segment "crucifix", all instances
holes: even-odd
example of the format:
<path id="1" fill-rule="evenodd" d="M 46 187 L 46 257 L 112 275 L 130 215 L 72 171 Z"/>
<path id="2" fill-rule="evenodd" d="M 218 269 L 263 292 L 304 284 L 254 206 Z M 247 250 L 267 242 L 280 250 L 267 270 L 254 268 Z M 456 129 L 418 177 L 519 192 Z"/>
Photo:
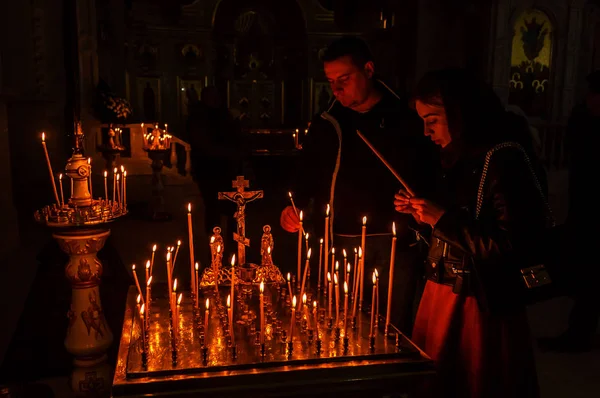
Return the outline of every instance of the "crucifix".
<path id="1" fill-rule="evenodd" d="M 246 263 L 245 254 L 245 247 L 250 245 L 250 241 L 245 237 L 245 208 L 246 204 L 263 197 L 263 191 L 245 191 L 245 188 L 249 188 L 249 181 L 245 180 L 243 176 L 237 176 L 236 180 L 232 181 L 232 187 L 237 189 L 233 192 L 218 192 L 218 200 L 228 200 L 234 202 L 237 206 L 237 210 L 234 216 L 237 223 L 237 232 L 234 233 L 234 241 L 236 241 L 238 245 L 238 264 L 242 265 Z"/>

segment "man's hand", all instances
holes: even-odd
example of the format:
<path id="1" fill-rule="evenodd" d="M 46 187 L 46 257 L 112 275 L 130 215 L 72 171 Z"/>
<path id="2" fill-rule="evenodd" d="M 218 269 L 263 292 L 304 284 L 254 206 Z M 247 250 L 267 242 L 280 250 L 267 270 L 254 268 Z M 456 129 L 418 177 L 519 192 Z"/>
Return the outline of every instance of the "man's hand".
<path id="1" fill-rule="evenodd" d="M 280 218 L 280 224 L 282 228 L 288 232 L 293 233 L 297 232 L 300 228 L 300 221 L 299 217 L 295 212 L 293 206 L 287 206 L 282 212 Z"/>

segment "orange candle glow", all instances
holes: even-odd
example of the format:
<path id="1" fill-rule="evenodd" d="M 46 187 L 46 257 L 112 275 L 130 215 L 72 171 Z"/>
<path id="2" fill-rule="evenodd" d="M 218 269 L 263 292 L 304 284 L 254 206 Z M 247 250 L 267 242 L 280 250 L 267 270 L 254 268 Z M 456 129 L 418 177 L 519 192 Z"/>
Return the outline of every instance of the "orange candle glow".
<path id="1" fill-rule="evenodd" d="M 261 344 L 264 344 L 265 340 L 265 328 L 264 307 L 264 282 L 261 281 L 260 286 L 260 336 L 260 340 Z"/>
<path id="2" fill-rule="evenodd" d="M 304 212 L 300 211 L 299 218 L 300 227 L 298 231 L 298 237 L 297 258 L 297 281 L 299 281 L 302 276 L 301 271 L 302 246 L 302 233 L 303 213 Z"/>
<path id="3" fill-rule="evenodd" d="M 191 203 L 188 203 L 188 227 L 189 243 L 190 257 L 191 279 L 191 286 L 192 290 L 190 291 L 195 291 L 195 286 L 197 286 L 197 282 L 194 276 L 194 262 L 195 264 L 194 255 L 193 230 L 192 225 Z"/>
<path id="4" fill-rule="evenodd" d="M 388 293 L 386 314 L 385 331 L 386 336 L 389 327 L 391 314 L 392 294 L 393 289 L 394 271 L 395 262 L 396 242 L 397 239 L 395 221 L 392 225 L 392 230 L 393 234 L 390 259 L 390 264 L 388 282 Z"/>
<path id="5" fill-rule="evenodd" d="M 366 228 L 367 218 L 366 215 L 363 219 L 362 232 L 361 237 L 362 257 L 360 263 L 361 272 L 360 279 L 360 288 L 359 309 L 363 308 L 362 307 L 363 300 L 364 284 L 364 274 L 365 264 L 366 250 L 365 246 L 366 238 Z"/>
<path id="6" fill-rule="evenodd" d="M 327 203 L 325 220 L 324 243 L 324 255 L 325 253 L 324 262 L 324 273 L 323 277 L 324 283 L 324 291 L 327 287 L 327 280 L 326 275 L 329 270 L 328 267 L 329 261 L 328 263 L 329 249 L 329 240 L 330 234 L 329 230 L 330 226 L 329 225 L 329 221 L 330 205 Z"/>
<path id="7" fill-rule="evenodd" d="M 307 276 L 309 268 L 309 263 L 311 255 L 311 249 L 309 249 L 307 255 L 306 261 L 305 263 L 305 267 L 302 279 L 300 294 L 300 298 L 304 294 L 306 283 Z"/>

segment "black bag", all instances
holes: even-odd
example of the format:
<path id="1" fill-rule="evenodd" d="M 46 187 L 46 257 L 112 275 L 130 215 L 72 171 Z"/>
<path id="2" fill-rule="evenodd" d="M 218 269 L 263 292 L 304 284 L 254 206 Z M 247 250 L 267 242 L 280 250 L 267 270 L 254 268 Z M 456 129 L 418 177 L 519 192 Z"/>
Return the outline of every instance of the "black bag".
<path id="1" fill-rule="evenodd" d="M 532 237 L 532 241 L 525 250 L 511 252 L 485 260 L 473 259 L 472 264 L 475 282 L 473 288 L 480 307 L 483 311 L 499 314 L 513 311 L 516 309 L 567 294 L 570 283 L 565 270 L 569 260 L 570 238 L 570 234 L 566 225 L 556 226 L 551 211 L 528 156 L 519 143 L 507 142 L 498 145 L 487 152 L 482 173 L 478 193 L 475 217 L 478 219 L 483 200 L 483 195 L 487 172 L 492 155 L 498 150 L 506 148 L 513 148 L 521 151 L 535 180 L 538 189 L 546 205 L 549 224 L 537 237 Z"/>

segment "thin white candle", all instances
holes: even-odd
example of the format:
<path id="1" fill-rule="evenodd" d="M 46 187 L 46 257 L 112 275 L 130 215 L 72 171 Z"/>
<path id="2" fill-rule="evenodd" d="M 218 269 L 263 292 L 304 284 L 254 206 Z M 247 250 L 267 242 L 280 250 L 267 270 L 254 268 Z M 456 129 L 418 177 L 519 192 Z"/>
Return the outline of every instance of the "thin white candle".
<path id="1" fill-rule="evenodd" d="M 104 174 L 104 186 L 105 196 L 105 200 L 107 203 L 108 205 L 108 197 L 107 180 L 108 173 L 105 169 Z"/>
<path id="2" fill-rule="evenodd" d="M 45 141 L 45 132 L 43 132 L 42 135 L 42 144 L 46 159 L 49 173 L 50 175 L 52 185 L 55 198 L 56 201 L 58 206 L 61 206 L 61 203 L 59 199 L 54 178 L 55 178 L 53 173 L 51 164 Z"/>
<path id="3" fill-rule="evenodd" d="M 340 310 L 339 295 L 339 280 L 337 274 L 334 274 L 334 280 L 336 299 L 336 306 L 335 327 L 339 327 L 339 314 Z"/>
<path id="4" fill-rule="evenodd" d="M 390 264 L 388 282 L 388 289 L 387 308 L 386 313 L 385 334 L 387 335 L 388 330 L 391 318 L 392 293 L 393 289 L 394 270 L 395 264 L 396 240 L 397 240 L 395 222 L 392 225 L 392 230 L 393 234 L 390 259 Z"/>
<path id="5" fill-rule="evenodd" d="M 347 281 L 344 281 L 344 322 L 343 324 L 344 336 L 346 336 L 347 330 L 348 310 L 348 285 Z"/>
<path id="6" fill-rule="evenodd" d="M 317 291 L 320 292 L 321 284 L 321 271 L 322 267 L 323 249 L 323 244 L 324 242 L 322 237 L 320 240 L 319 254 L 318 273 L 318 278 Z"/>
<path id="7" fill-rule="evenodd" d="M 298 238 L 297 259 L 297 281 L 299 281 L 302 276 L 301 271 L 302 246 L 302 229 L 303 217 L 303 213 L 304 212 L 300 211 L 299 218 L 300 227 L 298 231 Z"/>
<path id="8" fill-rule="evenodd" d="M 134 263 L 132 266 L 132 271 L 135 283 L 139 294 L 142 299 L 143 302 L 145 302 L 143 299 L 143 295 L 140 284 L 139 283 L 138 276 L 137 278 L 136 266 Z"/>
<path id="9" fill-rule="evenodd" d="M 264 282 L 261 281 L 260 286 L 260 340 L 261 344 L 264 344 L 265 340 L 265 335 L 264 337 L 265 332 L 264 313 Z"/>
<path id="10" fill-rule="evenodd" d="M 194 275 L 194 252 L 193 233 L 192 220 L 191 207 L 191 203 L 188 203 L 188 229 L 189 243 L 190 257 L 191 279 L 191 285 L 192 291 L 195 291 L 195 286 L 197 286 Z"/>
<path id="11" fill-rule="evenodd" d="M 233 254 L 231 261 L 231 284 L 230 291 L 231 299 L 232 317 L 234 317 L 235 303 L 235 281 L 236 277 L 235 272 L 235 254 Z"/>
<path id="12" fill-rule="evenodd" d="M 367 218 L 366 215 L 363 219 L 362 232 L 361 237 L 362 257 L 360 263 L 361 272 L 360 279 L 360 289 L 359 308 L 362 308 L 363 299 L 364 285 L 365 260 L 366 254 L 365 241 L 366 243 L 366 228 Z"/>
<path id="13" fill-rule="evenodd" d="M 372 337 L 374 336 L 374 327 L 375 307 L 376 293 L 376 289 L 377 279 L 375 273 L 373 273 L 372 276 L 373 285 L 372 292 L 372 300 L 371 313 L 370 334 L 369 336 Z"/>
<path id="14" fill-rule="evenodd" d="M 154 244 L 152 250 L 152 254 L 150 264 L 150 273 L 152 274 L 153 267 L 155 255 L 155 253 L 157 249 L 157 245 L 155 244 Z"/>
<path id="15" fill-rule="evenodd" d="M 300 298 L 304 294 L 306 283 L 307 276 L 309 268 L 309 264 L 311 255 L 311 249 L 309 249 L 307 255 L 306 261 L 305 263 L 305 267 L 302 279 L 300 294 Z"/>
<path id="16" fill-rule="evenodd" d="M 324 291 L 327 287 L 327 280 L 326 275 L 329 270 L 328 267 L 329 261 L 328 263 L 329 249 L 329 239 L 330 235 L 329 228 L 329 221 L 330 205 L 327 203 L 325 220 L 324 243 L 324 251 L 325 255 L 324 260 L 324 273 L 323 277 L 324 283 Z"/>
<path id="17" fill-rule="evenodd" d="M 61 207 L 64 207 L 64 202 L 63 185 L 62 181 L 63 179 L 63 173 L 59 174 L 59 178 L 60 194 L 60 199 L 61 199 L 60 203 Z"/>

